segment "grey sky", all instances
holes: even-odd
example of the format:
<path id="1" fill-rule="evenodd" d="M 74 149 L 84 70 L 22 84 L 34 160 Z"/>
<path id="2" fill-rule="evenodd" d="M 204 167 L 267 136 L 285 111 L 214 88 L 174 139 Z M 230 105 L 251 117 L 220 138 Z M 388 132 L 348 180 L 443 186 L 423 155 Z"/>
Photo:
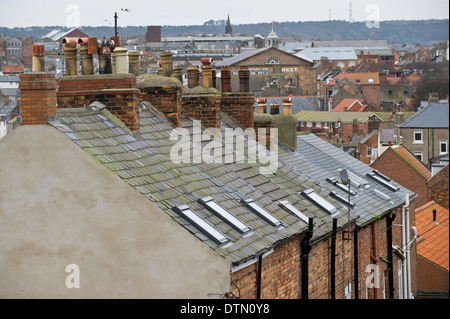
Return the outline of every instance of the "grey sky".
<path id="1" fill-rule="evenodd" d="M 0 0 L 0 27 L 16 27 L 62 25 L 77 23 L 81 26 L 86 25 L 92 26 L 109 25 L 105 20 L 113 21 L 114 11 L 119 12 L 119 26 L 134 25 L 197 25 L 212 19 L 216 20 L 225 19 L 229 13 L 232 24 L 240 24 L 279 21 L 319 21 L 328 20 L 331 8 L 331 19 L 336 20 L 349 20 L 349 14 L 350 0 L 210 0 L 179 0 L 159 1 L 137 0 L 63 0 L 59 1 L 49 0 Z M 357 21 L 365 21 L 369 18 L 379 16 L 380 21 L 397 20 L 449 19 L 449 0 L 353 0 L 353 18 Z M 131 12 L 121 12 L 120 8 L 127 8 Z"/>

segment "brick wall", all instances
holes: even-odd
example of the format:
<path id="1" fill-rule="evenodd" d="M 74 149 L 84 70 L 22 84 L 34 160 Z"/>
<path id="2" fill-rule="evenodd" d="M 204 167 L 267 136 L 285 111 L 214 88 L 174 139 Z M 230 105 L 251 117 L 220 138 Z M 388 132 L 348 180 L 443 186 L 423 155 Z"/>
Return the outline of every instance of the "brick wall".
<path id="1" fill-rule="evenodd" d="M 301 298 L 301 251 L 300 247 L 301 237 L 295 237 L 274 248 L 273 252 L 262 259 L 261 299 L 294 299 Z M 359 276 L 358 289 L 360 299 L 373 298 L 374 291 L 366 290 L 366 279 L 370 280 L 369 276 L 373 274 L 367 267 L 374 263 L 379 267 L 378 288 L 376 292 L 377 299 L 383 299 L 383 273 L 385 273 L 385 298 L 389 297 L 387 266 L 388 253 L 387 248 L 387 228 L 386 217 L 373 221 L 374 226 L 368 225 L 358 230 L 358 272 Z M 308 291 L 310 299 L 330 299 L 331 277 L 330 265 L 331 257 L 331 236 L 312 244 L 312 249 L 309 255 L 309 286 Z M 336 299 L 345 299 L 345 287 L 351 282 L 352 299 L 355 295 L 354 275 L 353 240 L 353 234 L 350 241 L 343 240 L 343 230 L 339 229 L 336 236 L 336 249 L 335 292 Z M 231 274 L 231 291 L 243 299 L 255 299 L 257 295 L 258 261 Z M 411 259 L 412 291 L 413 295 L 417 295 L 417 260 L 415 243 L 411 248 Z M 393 253 L 394 298 L 399 299 L 399 286 L 398 269 L 400 258 L 397 254 Z M 393 245 L 402 246 L 401 237 L 401 227 L 392 227 L 393 236 Z M 401 224 L 401 211 L 397 211 L 397 215 L 392 224 Z M 415 213 L 410 213 L 410 227 L 415 225 Z M 371 238 L 375 238 L 376 254 L 376 259 L 372 259 L 374 246 Z M 411 212 L 415 210 L 414 202 L 411 202 Z"/>
<path id="2" fill-rule="evenodd" d="M 428 181 L 429 192 L 430 200 L 434 201 L 441 206 L 445 208 L 449 209 L 449 164 L 440 171 Z"/>
<path id="3" fill-rule="evenodd" d="M 427 180 L 423 177 L 399 156 L 395 151 L 390 148 L 388 148 L 371 166 L 401 185 L 407 188 L 418 195 L 416 199 L 416 205 L 421 206 L 429 202 L 430 201 Z"/>
<path id="4" fill-rule="evenodd" d="M 345 143 L 348 143 L 354 136 L 359 135 L 365 135 L 369 134 L 368 123 L 357 123 L 359 124 L 355 125 L 352 123 L 341 123 L 341 130 L 342 138 Z"/>
<path id="5" fill-rule="evenodd" d="M 417 260 L 418 264 L 418 289 L 421 290 L 445 291 L 449 291 L 449 271 L 434 264 L 427 260 L 422 257 L 418 256 Z"/>
<path id="6" fill-rule="evenodd" d="M 371 163 L 371 157 L 369 156 L 370 157 L 367 156 L 368 146 L 372 146 L 372 152 L 376 151 L 376 150 L 378 146 L 378 133 L 376 133 L 368 139 L 363 143 L 358 143 L 359 160 L 368 165 Z"/>
<path id="7" fill-rule="evenodd" d="M 57 94 L 58 104 L 58 108 L 74 108 L 85 107 L 96 101 L 103 103 L 109 111 L 121 120 L 133 131 L 139 130 L 139 97 L 140 91 L 136 87 L 136 77 L 131 74 L 109 74 L 105 75 L 64 76 L 59 81 L 59 90 Z"/>
<path id="8" fill-rule="evenodd" d="M 27 73 L 20 75 L 19 89 L 21 90 L 21 99 L 20 104 L 22 120 L 22 125 L 46 125 L 48 117 L 56 116 L 57 105 L 56 92 L 57 83 L 54 74 L 40 73 Z"/>
<path id="9" fill-rule="evenodd" d="M 361 92 L 363 96 L 367 102 L 372 103 L 376 105 L 380 105 L 380 86 L 378 85 L 365 85 L 361 86 Z"/>
<path id="10" fill-rule="evenodd" d="M 237 122 L 245 128 L 253 128 L 254 116 L 254 97 L 252 93 L 242 92 L 222 92 L 221 111 L 226 113 L 231 117 Z"/>

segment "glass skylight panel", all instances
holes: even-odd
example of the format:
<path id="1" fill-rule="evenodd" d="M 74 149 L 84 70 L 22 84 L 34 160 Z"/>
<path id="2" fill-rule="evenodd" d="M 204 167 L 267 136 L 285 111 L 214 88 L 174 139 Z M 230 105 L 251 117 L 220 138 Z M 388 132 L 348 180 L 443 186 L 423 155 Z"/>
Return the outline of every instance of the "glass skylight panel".
<path id="1" fill-rule="evenodd" d="M 210 196 L 202 198 L 197 201 L 204 206 L 215 215 L 221 219 L 228 224 L 237 231 L 242 234 L 246 234 L 251 231 L 249 227 L 243 223 L 238 219 L 215 202 Z"/>
<path id="2" fill-rule="evenodd" d="M 312 189 L 306 189 L 300 192 L 302 195 L 306 197 L 312 202 L 324 210 L 328 213 L 333 217 L 339 213 L 338 209 L 331 204 L 326 200 L 323 198 Z"/>
<path id="3" fill-rule="evenodd" d="M 330 196 L 331 196 L 341 202 L 348 206 L 349 204 L 348 199 L 340 195 L 336 192 L 332 191 L 331 193 L 330 191 Z M 353 208 L 355 207 L 355 205 L 354 203 L 350 201 L 350 207 Z"/>
<path id="4" fill-rule="evenodd" d="M 391 200 L 390 199 L 390 197 L 386 194 L 382 192 L 377 189 L 373 189 L 375 190 L 373 192 L 378 196 L 386 200 L 387 201 Z"/>
<path id="5" fill-rule="evenodd" d="M 327 178 L 326 180 L 330 183 L 334 185 L 340 189 L 347 193 L 349 192 L 348 186 L 345 185 L 334 178 Z M 355 192 L 350 189 L 350 194 L 352 195 L 356 195 L 356 192 Z"/>
<path id="6" fill-rule="evenodd" d="M 197 215 L 186 205 L 179 205 L 181 206 L 176 206 L 171 209 L 180 215 L 180 216 L 203 232 L 203 234 L 219 245 L 226 245 L 229 241 L 227 237 L 214 227 L 201 218 Z"/>
<path id="7" fill-rule="evenodd" d="M 399 189 L 399 188 L 391 184 L 384 178 L 380 176 L 374 172 L 370 172 L 372 173 L 367 173 L 368 178 L 369 177 L 380 184 L 384 186 L 390 190 L 394 192 L 398 191 Z"/>
<path id="8" fill-rule="evenodd" d="M 373 174 L 374 173 L 380 177 L 388 182 L 391 182 L 391 178 L 388 177 L 384 175 L 378 171 L 377 170 L 373 170 Z"/>
<path id="9" fill-rule="evenodd" d="M 268 212 L 257 204 L 255 203 L 253 199 L 242 199 L 241 202 L 253 212 L 264 220 L 268 223 L 274 227 L 278 228 L 282 227 L 282 223 Z"/>
<path id="10" fill-rule="evenodd" d="M 289 203 L 289 201 L 285 200 L 287 201 L 280 201 L 278 205 L 288 212 L 295 214 L 297 216 L 303 221 L 308 224 L 309 222 L 309 218 L 306 216 L 296 208 L 296 207 Z"/>

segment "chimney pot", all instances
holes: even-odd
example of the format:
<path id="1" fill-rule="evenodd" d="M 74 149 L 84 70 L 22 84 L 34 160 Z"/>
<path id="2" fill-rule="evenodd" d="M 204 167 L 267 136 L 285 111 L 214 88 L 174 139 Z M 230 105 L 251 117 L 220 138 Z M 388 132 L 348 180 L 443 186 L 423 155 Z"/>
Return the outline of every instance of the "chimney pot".
<path id="1" fill-rule="evenodd" d="M 137 51 L 130 51 L 128 52 L 129 66 L 129 72 L 135 75 L 135 76 L 139 76 L 140 74 L 140 53 Z"/>
<path id="2" fill-rule="evenodd" d="M 163 76 L 169 77 L 172 75 L 173 71 L 173 69 L 172 52 L 168 51 L 169 52 L 165 52 L 161 53 L 162 73 Z"/>
<path id="3" fill-rule="evenodd" d="M 199 81 L 198 72 L 198 68 L 194 66 L 192 66 L 187 68 L 188 78 L 188 88 L 193 88 L 197 86 L 198 86 Z"/>
<path id="4" fill-rule="evenodd" d="M 201 61 L 202 65 L 203 64 L 201 68 L 202 70 L 202 84 L 204 88 L 211 88 L 212 86 L 212 71 L 211 62 L 214 60 L 211 58 L 202 58 Z"/>
<path id="5" fill-rule="evenodd" d="M 77 65 L 77 51 L 76 47 L 72 47 L 71 45 L 65 45 L 63 51 L 64 49 L 65 67 L 66 68 L 65 73 L 67 75 L 76 75 L 78 74 Z"/>
<path id="6" fill-rule="evenodd" d="M 127 58 L 127 54 L 128 50 L 126 48 L 122 47 L 116 47 L 113 52 L 113 53 L 115 57 L 115 73 L 119 74 L 120 73 L 129 73 L 128 63 Z"/>
<path id="7" fill-rule="evenodd" d="M 231 70 L 230 66 L 222 66 L 221 69 L 221 74 L 222 88 L 222 92 L 231 92 Z"/>
<path id="8" fill-rule="evenodd" d="M 92 54 L 88 54 L 89 50 L 87 45 L 81 45 L 80 48 L 81 61 L 82 69 L 82 75 L 93 75 L 94 73 L 93 58 Z"/>
<path id="9" fill-rule="evenodd" d="M 42 44 L 33 44 L 32 47 L 32 71 L 35 72 L 44 72 L 45 70 L 45 46 Z"/>
<path id="10" fill-rule="evenodd" d="M 250 90 L 249 82 L 250 78 L 250 72 L 248 66 L 240 66 L 239 71 L 240 90 L 240 92 L 249 92 Z"/>

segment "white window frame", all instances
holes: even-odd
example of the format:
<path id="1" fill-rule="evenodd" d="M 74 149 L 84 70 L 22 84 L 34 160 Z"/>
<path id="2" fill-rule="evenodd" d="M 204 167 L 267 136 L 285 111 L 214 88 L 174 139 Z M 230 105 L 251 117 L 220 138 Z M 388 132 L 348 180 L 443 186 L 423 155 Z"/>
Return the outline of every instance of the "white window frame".
<path id="1" fill-rule="evenodd" d="M 415 155 L 419 160 L 423 162 L 423 152 L 421 151 L 415 151 L 414 153 L 414 157 Z"/>
<path id="2" fill-rule="evenodd" d="M 413 144 L 421 144 L 425 143 L 423 141 L 423 130 L 421 129 L 414 129 L 413 132 Z M 420 133 L 421 138 L 420 140 L 416 139 L 416 134 L 419 134 Z"/>
<path id="3" fill-rule="evenodd" d="M 449 154 L 448 153 L 448 141 L 445 139 L 441 139 L 439 145 L 439 155 Z M 442 152 L 442 146 L 445 145 L 445 152 Z"/>

